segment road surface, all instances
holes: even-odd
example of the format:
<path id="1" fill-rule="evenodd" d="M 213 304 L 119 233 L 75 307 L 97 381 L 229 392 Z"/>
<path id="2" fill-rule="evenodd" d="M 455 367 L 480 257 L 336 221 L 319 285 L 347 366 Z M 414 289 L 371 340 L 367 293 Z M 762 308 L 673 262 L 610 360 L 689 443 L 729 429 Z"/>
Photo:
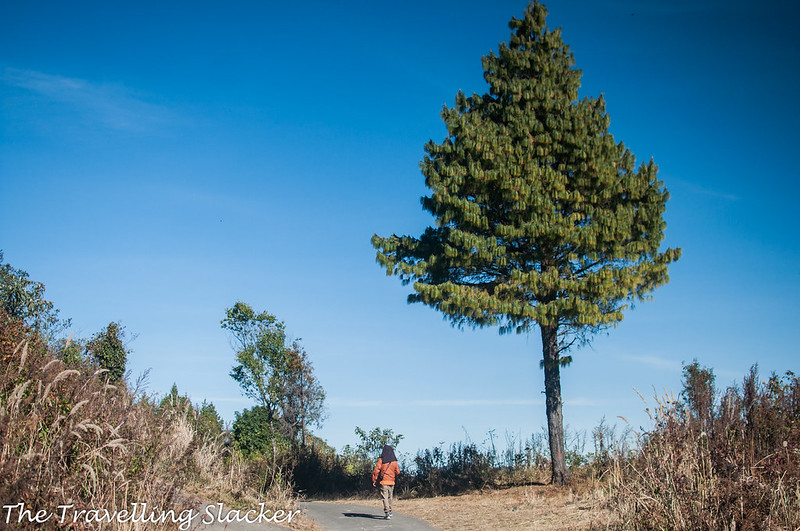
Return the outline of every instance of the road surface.
<path id="1" fill-rule="evenodd" d="M 195 531 L 285 531 L 288 528 L 269 523 L 277 521 L 285 524 L 289 514 L 276 514 L 271 511 L 263 510 L 260 505 L 256 505 L 248 510 L 233 510 L 218 504 L 202 504 L 195 508 L 194 518 L 190 530 Z"/>
<path id="2" fill-rule="evenodd" d="M 327 531 L 361 531 L 384 530 L 407 531 L 436 531 L 434 527 L 423 521 L 394 512 L 391 520 L 384 520 L 383 508 L 352 504 L 313 502 L 301 502 L 300 507 L 304 514 L 318 523 Z"/>

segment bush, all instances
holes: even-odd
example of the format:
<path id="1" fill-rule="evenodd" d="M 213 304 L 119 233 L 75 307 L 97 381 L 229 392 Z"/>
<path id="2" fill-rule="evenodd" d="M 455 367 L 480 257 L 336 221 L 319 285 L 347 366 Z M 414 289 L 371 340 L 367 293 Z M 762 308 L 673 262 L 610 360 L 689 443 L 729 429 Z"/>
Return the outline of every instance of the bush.
<path id="1" fill-rule="evenodd" d="M 232 437 L 234 448 L 241 452 L 245 458 L 260 455 L 273 455 L 279 451 L 283 452 L 289 447 L 289 443 L 281 436 L 267 409 L 262 406 L 255 406 L 250 409 L 245 409 L 240 413 L 236 411 L 233 426 Z"/>
<path id="2" fill-rule="evenodd" d="M 656 400 L 657 408 L 650 414 L 655 424 L 652 430 L 639 436 L 640 449 L 633 458 L 618 460 L 613 478 L 613 505 L 621 515 L 623 527 L 627 529 L 724 530 L 743 529 L 800 529 L 800 379 L 789 371 L 782 377 L 774 375 L 766 382 L 759 382 L 757 368 L 753 367 L 741 386 L 729 388 L 718 401 L 714 400 L 712 371 L 699 368 L 695 363 L 685 370 L 684 402 L 669 397 Z"/>
<path id="3" fill-rule="evenodd" d="M 315 444 L 294 449 L 292 467 L 292 479 L 296 489 L 302 494 L 345 496 L 368 492 L 371 487 L 370 479 L 365 473 L 349 471 L 347 458 L 336 454 L 333 449 L 324 444 Z"/>
<path id="4" fill-rule="evenodd" d="M 480 489 L 490 485 L 494 485 L 498 475 L 498 468 L 494 466 L 495 456 L 493 451 L 480 451 L 474 443 L 464 444 L 459 442 L 451 445 L 449 452 L 445 454 L 440 447 L 436 447 L 432 450 L 419 451 L 414 459 L 415 469 L 410 478 L 408 489 L 418 495 L 436 496 L 446 494 L 454 494 L 473 489 Z"/>

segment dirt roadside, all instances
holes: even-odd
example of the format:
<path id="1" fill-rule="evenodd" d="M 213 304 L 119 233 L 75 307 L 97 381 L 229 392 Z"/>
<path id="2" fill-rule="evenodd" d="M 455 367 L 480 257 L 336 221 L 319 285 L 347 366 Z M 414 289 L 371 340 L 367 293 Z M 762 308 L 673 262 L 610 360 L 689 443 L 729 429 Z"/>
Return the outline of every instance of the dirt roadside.
<path id="1" fill-rule="evenodd" d="M 475 492 L 458 496 L 446 496 L 430 498 L 398 499 L 395 504 L 398 511 L 426 521 L 440 530 L 479 531 L 487 530 L 528 531 L 532 529 L 539 531 L 584 531 L 609 529 L 615 522 L 614 514 L 603 508 L 603 494 L 590 492 L 578 494 L 568 488 L 562 488 L 540 485 L 531 485 L 506 489 Z"/>

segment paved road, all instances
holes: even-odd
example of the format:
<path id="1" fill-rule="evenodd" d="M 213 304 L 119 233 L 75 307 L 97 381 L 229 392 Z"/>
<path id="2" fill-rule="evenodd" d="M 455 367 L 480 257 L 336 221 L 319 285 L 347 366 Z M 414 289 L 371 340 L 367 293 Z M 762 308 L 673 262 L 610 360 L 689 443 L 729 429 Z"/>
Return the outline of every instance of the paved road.
<path id="1" fill-rule="evenodd" d="M 421 531 L 437 530 L 426 522 L 394 512 L 391 520 L 383 520 L 383 508 L 352 504 L 338 504 L 318 502 L 301 502 L 300 506 L 306 516 L 316 521 L 327 531 L 349 531 L 362 530 L 366 531 L 379 530 Z"/>
<path id="2" fill-rule="evenodd" d="M 220 507 L 210 503 L 210 507 L 205 504 L 201 504 L 195 509 L 196 515 L 191 527 L 192 531 L 244 531 L 281 530 L 286 531 L 286 528 L 268 522 L 276 521 L 275 516 L 271 511 L 263 512 L 258 504 L 248 510 L 232 510 L 226 507 Z M 277 521 L 286 522 L 286 515 L 278 515 Z"/>

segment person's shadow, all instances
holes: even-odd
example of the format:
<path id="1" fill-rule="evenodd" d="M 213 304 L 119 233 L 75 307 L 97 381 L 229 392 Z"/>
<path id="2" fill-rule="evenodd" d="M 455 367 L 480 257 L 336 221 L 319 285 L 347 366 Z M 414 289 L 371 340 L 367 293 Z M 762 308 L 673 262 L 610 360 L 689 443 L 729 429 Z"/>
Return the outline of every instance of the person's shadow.
<path id="1" fill-rule="evenodd" d="M 383 515 L 378 515 L 362 513 L 347 512 L 342 515 L 349 518 L 356 518 L 377 519 L 381 519 L 381 520 L 385 519 Z"/>

